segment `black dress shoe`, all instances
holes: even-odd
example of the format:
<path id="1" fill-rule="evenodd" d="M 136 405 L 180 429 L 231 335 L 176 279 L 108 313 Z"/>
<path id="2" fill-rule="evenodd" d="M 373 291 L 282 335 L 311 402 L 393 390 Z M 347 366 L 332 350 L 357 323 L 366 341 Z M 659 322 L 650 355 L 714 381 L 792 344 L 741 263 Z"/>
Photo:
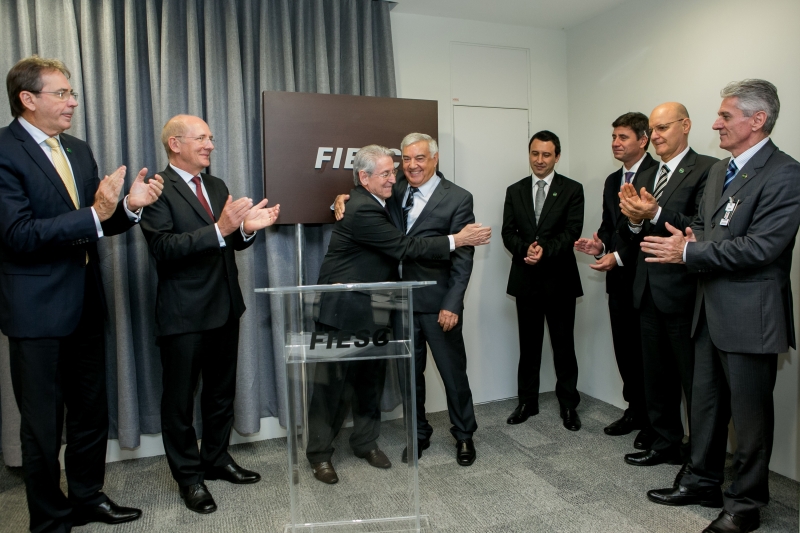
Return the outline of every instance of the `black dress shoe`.
<path id="1" fill-rule="evenodd" d="M 357 457 L 365 459 L 370 465 L 374 467 L 383 469 L 387 469 L 391 467 L 391 462 L 382 450 L 376 448 L 363 454 L 355 454 Z"/>
<path id="2" fill-rule="evenodd" d="M 418 458 L 421 458 L 423 450 L 430 448 L 430 439 L 425 439 L 423 440 L 418 440 L 417 444 Z M 401 461 L 404 463 L 408 463 L 408 452 L 406 446 L 402 453 Z"/>
<path id="3" fill-rule="evenodd" d="M 186 507 L 192 511 L 202 514 L 207 514 L 217 511 L 217 506 L 204 483 L 197 483 L 184 487 L 180 487 L 180 494 L 185 503 Z"/>
<path id="4" fill-rule="evenodd" d="M 531 416 L 535 416 L 539 411 L 537 406 L 524 403 L 520 403 L 508 418 L 506 423 L 513 425 L 523 423 Z"/>
<path id="5" fill-rule="evenodd" d="M 132 521 L 141 517 L 142 513 L 140 509 L 119 506 L 109 499 L 101 504 L 91 508 L 78 511 L 73 522 L 73 526 L 79 526 L 94 522 L 102 522 L 108 524 L 117 524 Z"/>
<path id="6" fill-rule="evenodd" d="M 650 450 L 641 452 L 626 454 L 624 457 L 625 463 L 636 466 L 652 466 L 666 463 L 674 465 L 682 464 L 681 456 L 678 450 L 666 450 L 662 451 Z"/>
<path id="7" fill-rule="evenodd" d="M 689 473 L 690 469 L 688 463 L 684 463 L 675 478 L 673 484 L 673 488 L 677 488 L 681 483 L 681 481 L 685 475 Z"/>
<path id="8" fill-rule="evenodd" d="M 653 430 L 648 427 L 641 429 L 637 435 L 634 441 L 634 448 L 641 450 L 649 450 L 656 438 L 656 434 Z"/>
<path id="9" fill-rule="evenodd" d="M 261 477 L 258 473 L 245 469 L 234 463 L 219 467 L 211 467 L 206 469 L 205 476 L 205 480 L 223 480 L 235 484 L 249 484 L 259 482 Z"/>
<path id="10" fill-rule="evenodd" d="M 693 490 L 679 485 L 680 486 L 670 488 L 651 490 L 647 492 L 648 499 L 654 503 L 671 506 L 700 505 L 704 507 L 721 508 L 723 505 L 722 493 L 720 487 L 707 487 L 700 489 Z"/>
<path id="11" fill-rule="evenodd" d="M 456 446 L 456 455 L 457 463 L 462 466 L 469 466 L 473 464 L 476 458 L 476 453 L 473 441 L 470 437 L 469 439 L 458 440 Z"/>
<path id="12" fill-rule="evenodd" d="M 338 483 L 339 479 L 333 466 L 329 461 L 323 461 L 325 462 L 312 463 L 312 469 L 315 478 L 324 483 L 329 484 L 333 484 Z"/>
<path id="13" fill-rule="evenodd" d="M 718 517 L 708 526 L 704 529 L 702 533 L 746 533 L 757 530 L 760 525 L 760 517 L 758 511 L 746 516 L 733 514 L 723 510 Z"/>
<path id="14" fill-rule="evenodd" d="M 567 429 L 571 431 L 577 431 L 581 429 L 581 421 L 575 408 L 567 407 L 562 407 L 561 410 L 561 416 L 563 420 L 563 426 Z"/>
<path id="15" fill-rule="evenodd" d="M 617 436 L 626 435 L 637 429 L 642 429 L 643 425 L 639 421 L 629 414 L 625 413 L 621 418 L 611 423 L 611 424 L 604 428 L 604 433 L 610 436 Z"/>

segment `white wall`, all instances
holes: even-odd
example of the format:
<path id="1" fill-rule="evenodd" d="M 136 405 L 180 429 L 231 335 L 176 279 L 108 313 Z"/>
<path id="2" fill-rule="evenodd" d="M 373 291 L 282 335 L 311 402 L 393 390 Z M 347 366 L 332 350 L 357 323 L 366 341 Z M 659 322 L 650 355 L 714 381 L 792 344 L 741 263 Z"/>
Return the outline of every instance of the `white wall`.
<path id="1" fill-rule="evenodd" d="M 533 29 L 516 26 L 406 14 L 392 13 L 391 17 L 398 97 L 435 100 L 439 102 L 439 119 L 440 169 L 447 178 L 459 183 L 459 176 L 454 174 L 453 97 L 462 96 L 461 105 L 466 101 L 459 91 L 451 92 L 451 43 L 465 43 L 523 49 L 527 50 L 530 73 L 530 131 L 548 129 L 557 133 L 565 146 L 569 143 L 567 98 L 566 33 L 558 30 Z M 492 353 L 478 353 L 467 345 L 468 373 L 473 384 L 473 396 L 480 401 L 498 400 L 497 387 L 485 373 L 480 374 L 482 365 L 478 358 L 493 357 Z M 518 357 L 518 342 L 514 323 L 514 335 L 494 335 L 494 354 L 493 363 L 507 366 L 504 371 L 494 372 L 494 376 L 505 374 L 515 376 Z M 429 412 L 446 410 L 446 402 L 441 382 L 430 355 L 426 373 L 428 392 L 426 407 Z M 481 85 L 492 87 L 495 81 L 477 73 L 486 69 L 476 67 L 475 90 L 469 92 L 469 104 L 483 106 L 501 105 L 485 91 L 480 90 Z M 482 306 L 481 292 L 473 283 L 467 295 L 465 327 L 472 327 Z M 543 353 L 541 391 L 552 391 L 555 385 L 550 347 L 547 341 Z M 504 255 L 499 225 L 495 225 L 488 253 Z M 518 176 L 486 176 L 487 180 L 496 179 L 504 191 L 510 180 L 516 181 L 531 173 L 527 170 Z M 522 168 L 527 169 L 527 137 L 519 138 L 518 157 Z M 558 172 L 569 175 L 570 153 L 566 149 L 557 167 Z M 500 397 L 516 396 L 516 385 L 512 381 Z M 508 266 L 496 269 L 495 275 L 504 280 L 508 277 Z M 495 332 L 480 330 L 482 335 L 490 336 Z M 476 49 L 475 54 L 485 53 L 485 49 Z M 502 212 L 502 201 L 496 208 Z M 463 77 L 457 73 L 458 82 Z"/>
<path id="2" fill-rule="evenodd" d="M 696 151 L 721 158 L 729 155 L 718 148 L 718 137 L 711 129 L 720 100 L 718 91 L 729 81 L 752 77 L 768 79 L 778 87 L 783 107 L 772 139 L 784 151 L 800 160 L 800 96 L 800 36 L 795 29 L 800 16 L 800 4 L 795 0 L 762 0 L 756 3 L 744 0 L 675 0 L 668 2 L 637 0 L 625 4 L 567 32 L 570 142 L 568 148 L 572 176 L 584 183 L 587 200 L 585 236 L 599 225 L 601 209 L 600 200 L 604 176 L 619 166 L 610 153 L 611 122 L 622 113 L 633 110 L 648 113 L 661 102 L 673 100 L 686 104 L 693 122 L 690 143 Z M 593 396 L 622 407 L 621 384 L 614 361 L 607 315 L 602 309 L 605 300 L 602 276 L 582 267 L 585 297 L 578 309 L 578 322 L 586 324 L 593 337 L 577 335 L 580 373 L 579 389 Z M 796 480 L 800 477 L 798 462 L 798 381 L 800 366 L 795 350 L 781 356 L 775 396 L 776 414 L 775 442 L 771 469 Z M 798 275 L 800 260 L 796 251 L 793 268 L 795 313 L 800 313 Z"/>

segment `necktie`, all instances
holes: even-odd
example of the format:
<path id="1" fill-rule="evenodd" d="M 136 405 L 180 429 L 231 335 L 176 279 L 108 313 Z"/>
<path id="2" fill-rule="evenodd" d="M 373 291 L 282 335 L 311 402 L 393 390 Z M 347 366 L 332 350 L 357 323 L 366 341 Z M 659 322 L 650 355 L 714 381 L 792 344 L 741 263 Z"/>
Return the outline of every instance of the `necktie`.
<path id="1" fill-rule="evenodd" d="M 728 187 L 735 177 L 738 170 L 737 166 L 733 158 L 731 158 L 726 172 L 724 185 L 723 186 L 723 191 Z"/>
<path id="2" fill-rule="evenodd" d="M 544 188 L 546 183 L 543 179 L 539 179 L 536 184 L 537 188 L 535 195 L 535 203 L 534 207 L 536 220 L 538 225 L 539 220 L 542 210 L 543 205 L 545 202 L 545 193 Z"/>
<path id="3" fill-rule="evenodd" d="M 409 213 L 413 206 L 414 202 L 414 194 L 420 190 L 416 187 L 409 187 L 409 192 L 408 197 L 404 206 L 403 207 L 403 219 L 405 230 L 408 233 L 408 217 Z"/>
<path id="4" fill-rule="evenodd" d="M 636 172 L 628 171 L 630 172 L 625 172 L 625 183 L 629 184 L 632 180 L 635 173 Z"/>
<path id="5" fill-rule="evenodd" d="M 667 165 L 663 165 L 657 181 L 655 187 L 653 195 L 657 201 L 662 194 L 666 186 L 668 177 L 670 170 Z"/>
<path id="6" fill-rule="evenodd" d="M 215 220 L 213 213 L 204 195 L 202 190 L 201 179 L 199 176 L 194 176 L 190 181 L 195 184 L 196 194 L 201 204 L 208 214 L 212 220 Z"/>
<path id="7" fill-rule="evenodd" d="M 51 155 L 53 163 L 66 188 L 66 189 L 76 208 L 80 207 L 75 182 L 68 163 L 61 150 L 58 140 L 52 136 L 44 141 L 51 148 Z"/>

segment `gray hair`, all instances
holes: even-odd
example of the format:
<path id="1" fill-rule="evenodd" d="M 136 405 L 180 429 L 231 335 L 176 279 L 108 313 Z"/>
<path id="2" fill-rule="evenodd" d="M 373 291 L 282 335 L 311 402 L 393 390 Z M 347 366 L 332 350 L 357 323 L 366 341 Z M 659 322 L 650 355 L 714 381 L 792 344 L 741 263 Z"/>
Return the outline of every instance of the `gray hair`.
<path id="1" fill-rule="evenodd" d="M 741 110 L 745 116 L 749 117 L 759 111 L 764 111 L 767 116 L 763 128 L 764 133 L 769 135 L 773 129 L 778 117 L 780 109 L 780 103 L 777 92 L 777 88 L 770 82 L 760 79 L 746 79 L 741 81 L 728 83 L 720 92 L 721 98 L 738 97 L 737 108 Z"/>
<path id="2" fill-rule="evenodd" d="M 359 173 L 362 169 L 368 174 L 372 174 L 375 168 L 377 160 L 382 157 L 387 156 L 391 158 L 395 155 L 391 150 L 385 147 L 377 145 L 369 145 L 362 148 L 354 155 L 353 166 L 354 182 L 356 186 L 360 185 Z"/>
<path id="3" fill-rule="evenodd" d="M 401 152 L 406 147 L 412 144 L 423 141 L 427 141 L 431 158 L 438 153 L 438 146 L 437 141 L 427 134 L 419 133 L 410 133 L 404 137 L 401 143 Z"/>

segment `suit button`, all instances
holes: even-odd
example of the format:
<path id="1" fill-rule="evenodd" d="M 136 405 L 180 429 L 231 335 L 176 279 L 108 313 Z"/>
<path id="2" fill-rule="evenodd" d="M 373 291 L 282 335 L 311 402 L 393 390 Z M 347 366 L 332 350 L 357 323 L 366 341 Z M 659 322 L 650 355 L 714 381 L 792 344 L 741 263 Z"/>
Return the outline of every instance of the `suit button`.
<path id="1" fill-rule="evenodd" d="M 535 239 L 537 241 L 541 238 L 537 235 Z"/>
<path id="2" fill-rule="evenodd" d="M 715 222 L 712 221 L 711 223 L 711 227 L 714 228 L 715 226 Z"/>
<path id="3" fill-rule="evenodd" d="M 615 230 L 615 233 L 619 234 L 619 230 L 617 230 L 619 229 Z"/>

